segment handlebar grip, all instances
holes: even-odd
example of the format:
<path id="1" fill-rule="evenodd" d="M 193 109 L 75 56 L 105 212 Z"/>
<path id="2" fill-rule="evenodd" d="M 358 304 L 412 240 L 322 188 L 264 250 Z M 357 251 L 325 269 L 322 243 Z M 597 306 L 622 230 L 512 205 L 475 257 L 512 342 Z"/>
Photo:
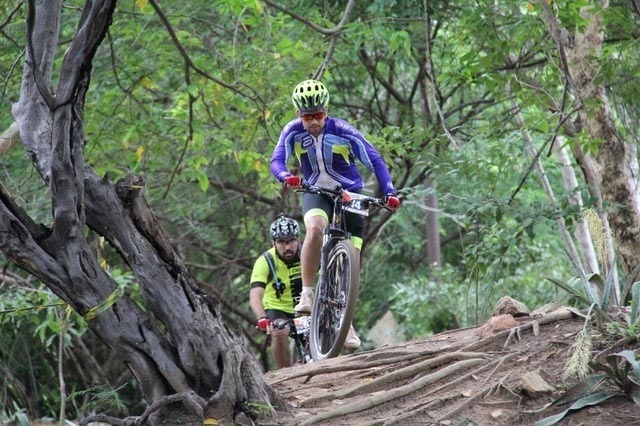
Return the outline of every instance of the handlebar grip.
<path id="1" fill-rule="evenodd" d="M 283 330 L 290 322 L 291 321 L 283 320 L 277 320 L 273 322 L 272 323 L 272 329 L 271 327 L 272 331 L 274 326 L 276 328 L 279 330 Z"/>

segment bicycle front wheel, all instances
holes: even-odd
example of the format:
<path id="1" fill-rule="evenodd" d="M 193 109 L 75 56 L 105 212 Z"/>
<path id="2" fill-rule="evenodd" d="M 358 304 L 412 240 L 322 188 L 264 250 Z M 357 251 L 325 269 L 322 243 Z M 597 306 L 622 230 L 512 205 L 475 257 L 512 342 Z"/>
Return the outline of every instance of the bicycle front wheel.
<path id="1" fill-rule="evenodd" d="M 328 257 L 325 278 L 320 280 L 317 287 L 312 311 L 310 341 L 311 354 L 314 360 L 319 361 L 337 356 L 342 349 L 354 315 L 359 286 L 360 263 L 358 251 L 348 239 L 338 242 L 330 252 Z"/>

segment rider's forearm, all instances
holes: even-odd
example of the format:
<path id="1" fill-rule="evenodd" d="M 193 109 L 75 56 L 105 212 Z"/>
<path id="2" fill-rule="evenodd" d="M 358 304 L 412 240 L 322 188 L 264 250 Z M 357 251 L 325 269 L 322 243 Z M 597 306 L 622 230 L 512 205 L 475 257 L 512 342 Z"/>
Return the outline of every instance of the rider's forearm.
<path id="1" fill-rule="evenodd" d="M 287 163 L 287 159 L 286 150 L 284 144 L 280 143 L 276 146 L 271 158 L 270 170 L 274 177 L 276 177 L 280 182 L 284 182 L 284 179 L 291 174 L 286 165 Z"/>
<path id="2" fill-rule="evenodd" d="M 264 293 L 264 289 L 257 288 L 253 288 L 250 292 L 250 306 L 254 315 L 256 319 L 267 316 L 263 306 L 262 302 L 262 298 Z"/>

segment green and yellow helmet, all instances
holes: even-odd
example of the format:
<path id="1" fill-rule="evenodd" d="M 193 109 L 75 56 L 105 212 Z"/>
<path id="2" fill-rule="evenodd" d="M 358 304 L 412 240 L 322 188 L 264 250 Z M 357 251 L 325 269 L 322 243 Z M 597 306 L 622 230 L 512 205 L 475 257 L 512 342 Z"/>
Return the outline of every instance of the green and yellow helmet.
<path id="1" fill-rule="evenodd" d="M 292 101 L 296 109 L 302 113 L 311 113 L 323 110 L 328 107 L 329 101 L 329 93 L 325 86 L 322 82 L 315 80 L 305 80 L 297 85 L 293 90 Z"/>

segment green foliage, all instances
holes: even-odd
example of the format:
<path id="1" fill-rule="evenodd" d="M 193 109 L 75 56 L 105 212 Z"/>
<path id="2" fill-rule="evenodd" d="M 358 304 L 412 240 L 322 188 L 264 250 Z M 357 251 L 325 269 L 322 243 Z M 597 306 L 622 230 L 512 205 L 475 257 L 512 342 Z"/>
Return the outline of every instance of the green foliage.
<path id="1" fill-rule="evenodd" d="M 31 419 L 47 416 L 56 418 L 61 403 L 58 385 L 59 348 L 61 337 L 65 356 L 75 350 L 75 342 L 81 340 L 95 348 L 94 357 L 100 358 L 99 345 L 92 341 L 93 336 L 88 333 L 86 321 L 78 315 L 70 315 L 71 309 L 50 291 L 40 285 L 33 285 L 25 281 L 19 285 L 0 287 L 0 326 L 3 331 L 0 335 L 0 371 L 11 374 L 0 374 L 0 386 L 5 390 L 2 411 L 8 422 L 13 419 L 14 423 L 24 416 Z M 92 408 L 104 409 L 108 406 L 113 410 L 131 410 L 131 404 L 123 404 L 121 400 L 124 395 L 137 396 L 134 389 L 125 389 L 124 385 L 110 391 L 103 385 L 96 385 L 93 389 L 72 391 L 71 402 L 74 409 L 67 409 L 67 413 L 74 417 Z M 79 373 L 74 368 L 84 368 L 72 359 L 64 359 L 62 372 L 69 388 L 73 390 L 83 385 L 84 372 Z M 141 300 L 129 274 L 114 268 L 110 273 L 119 284 L 125 287 L 134 300 Z M 86 393 L 92 397 L 86 408 L 79 399 Z M 28 400 L 30 394 L 42 395 L 36 402 Z M 86 358 L 86 353 L 74 355 Z M 114 368 L 113 374 L 120 374 L 119 370 Z"/>
<path id="2" fill-rule="evenodd" d="M 637 361 L 635 353 L 630 350 L 625 350 L 618 353 L 606 356 L 606 364 L 596 362 L 592 362 L 591 366 L 595 372 L 602 372 L 606 374 L 608 379 L 614 383 L 616 387 L 627 395 L 632 397 L 636 404 L 640 406 L 640 365 Z"/>
<path id="3" fill-rule="evenodd" d="M 6 372 L 0 375 L 0 387 L 7 390 L 3 411 L 8 410 L 12 415 L 23 410 L 31 418 L 36 414 L 47 414 L 53 416 L 57 414 L 59 403 L 59 392 L 57 392 L 56 363 L 51 361 L 57 358 L 58 333 L 62 330 L 60 316 L 63 309 L 58 298 L 45 289 L 21 286 L 9 288 L 0 288 L 0 325 L 3 331 L 0 335 L 0 365 Z M 37 412 L 26 412 L 27 408 L 33 405 L 27 399 L 30 392 L 43 395 L 36 405 Z M 33 382 L 32 377 L 52 378 Z M 73 330 L 80 334 L 83 330 Z"/>
<path id="4" fill-rule="evenodd" d="M 572 231 L 581 214 L 564 188 L 559 168 L 547 153 L 548 143 L 556 132 L 563 134 L 564 107 L 570 104 L 556 44 L 541 19 L 541 5 L 523 2 L 427 2 L 377 0 L 357 3 L 344 32 L 330 36 L 260 1 L 162 1 L 161 6 L 188 61 L 148 2 L 120 2 L 105 42 L 95 58 L 84 113 L 86 162 L 113 182 L 132 171 L 146 177 L 145 193 L 164 228 L 202 286 L 242 313 L 250 312 L 247 302 L 250 269 L 255 257 L 269 245 L 267 226 L 279 212 L 300 216 L 300 197 L 282 191 L 269 172 L 269 158 L 283 125 L 295 117 L 289 98 L 292 85 L 326 67 L 320 76 L 331 90 L 330 114 L 354 122 L 384 155 L 403 198 L 403 206 L 371 239 L 363 252 L 362 287 L 356 319 L 358 329 L 367 329 L 389 308 L 400 319 L 408 337 L 419 337 L 442 330 L 442 319 L 465 326 L 483 321 L 498 298 L 510 294 L 533 308 L 556 297 L 556 288 L 545 281 L 549 271 L 554 271 L 552 281 L 575 301 L 604 312 L 611 303 L 611 275 L 571 279 L 577 273 L 566 256 L 555 222 L 561 218 Z M 55 348 L 65 314 L 58 305 L 39 310 L 30 308 L 56 304 L 59 300 L 36 286 L 37 290 L 2 289 L 0 324 L 10 332 L 0 335 L 0 358 L 23 382 L 30 373 L 54 379 Z M 608 40 L 597 64 L 598 78 L 610 95 L 618 126 L 629 141 L 637 140 L 638 109 L 636 19 L 630 5 L 619 3 L 604 12 Z M 26 4 L 8 21 L 14 3 L 0 6 L 3 42 L 0 58 L 1 96 L 0 128 L 7 129 L 12 120 L 9 108 L 19 97 L 25 28 Z M 49 193 L 31 166 L 28 154 L 18 145 L 1 159 L 1 178 L 36 222 L 52 223 Z M 508 85 L 558 198 L 557 206 L 547 200 L 523 147 L 521 126 L 514 121 Z M 316 25 L 331 29 L 340 22 L 345 2 L 313 4 L 290 0 L 280 4 Z M 426 264 L 425 201 L 427 195 L 437 195 L 442 268 Z M 144 305 L 124 261 L 109 247 L 102 254 L 113 276 L 144 309 Z M 588 24 L 578 11 L 589 2 L 552 2 L 560 23 L 573 31 Z M 61 42 L 68 43 L 77 27 L 83 1 L 65 2 Z M 600 141 L 579 130 L 565 135 L 568 145 L 596 154 Z M 43 381 L 38 390 L 45 394 L 38 411 L 54 415 L 57 403 L 55 379 Z M 633 284 L 628 334 L 637 334 L 640 286 Z M 64 344 L 71 345 L 75 336 L 87 339 L 84 321 L 72 316 Z M 18 382 L 3 379 L 17 405 L 6 414 L 18 414 L 27 403 L 17 394 Z M 225 321 L 253 332 L 242 316 L 225 308 Z M 70 382 L 76 397 L 89 395 L 79 380 Z M 367 190 L 377 191 L 374 178 L 367 174 Z M 370 230 L 380 224 L 383 214 L 371 217 Z M 22 358 L 31 358 L 31 365 L 19 365 Z"/>
<path id="5" fill-rule="evenodd" d="M 392 287 L 392 291 L 390 295 L 391 310 L 402 325 L 407 338 L 412 339 L 426 336 L 443 331 L 447 329 L 459 328 L 458 318 L 462 319 L 465 315 L 464 305 L 459 302 L 465 300 L 465 287 L 454 280 L 456 273 L 452 269 L 446 270 L 441 271 L 442 276 L 396 282 Z"/>
<path id="6" fill-rule="evenodd" d="M 617 317 L 622 317 L 623 321 L 616 321 L 612 320 L 605 323 L 605 328 L 608 334 L 612 336 L 620 336 L 634 341 L 640 339 L 640 311 L 639 307 L 640 303 L 640 283 L 635 281 L 631 287 L 631 309 L 622 309 Z"/>
<path id="7" fill-rule="evenodd" d="M 25 410 L 18 407 L 14 401 L 14 405 L 11 411 L 10 415 L 5 414 L 5 406 L 0 413 L 0 424 L 8 426 L 29 426 L 31 422 Z"/>
<path id="8" fill-rule="evenodd" d="M 114 389 L 110 389 L 105 386 L 101 385 L 94 386 L 88 389 L 74 392 L 67 397 L 69 401 L 82 415 L 86 415 L 92 412 L 103 412 L 112 410 L 121 411 L 125 411 L 128 405 L 126 401 L 122 400 L 119 392 L 123 390 L 126 386 L 126 383 Z M 89 396 L 89 402 L 82 408 L 88 411 L 85 413 L 81 413 L 78 401 L 86 396 Z"/>
<path id="9" fill-rule="evenodd" d="M 607 306 L 602 305 L 602 299 L 599 292 L 596 291 L 597 283 L 602 283 L 602 277 L 598 274 L 592 274 L 588 277 L 580 278 L 578 276 L 567 282 L 564 282 L 551 277 L 547 279 L 563 290 L 578 301 L 580 304 L 593 307 L 594 309 L 602 319 L 607 319 Z"/>
<path id="10" fill-rule="evenodd" d="M 624 396 L 629 397 L 640 407 L 640 366 L 633 351 L 628 350 L 606 356 L 606 363 L 593 362 L 589 364 L 595 373 L 574 385 L 544 409 L 546 411 L 557 406 L 573 402 L 569 408 L 557 414 L 545 418 L 535 423 L 536 426 L 552 426 L 559 423 L 570 413 L 589 406 L 597 405 L 614 396 Z M 605 382 L 613 385 L 618 390 L 603 390 L 595 391 Z"/>
<path id="11" fill-rule="evenodd" d="M 581 398 L 572 404 L 569 408 L 558 414 L 548 417 L 536 422 L 534 426 L 551 426 L 555 425 L 572 412 L 588 407 L 600 404 L 616 395 L 608 392 L 602 391 L 601 392 L 597 392 Z"/>
<path id="12" fill-rule="evenodd" d="M 264 404 L 249 402 L 245 402 L 243 405 L 248 408 L 248 411 L 252 413 L 255 417 L 259 418 L 259 417 L 268 415 L 271 411 L 272 407 L 269 406 Z"/>

